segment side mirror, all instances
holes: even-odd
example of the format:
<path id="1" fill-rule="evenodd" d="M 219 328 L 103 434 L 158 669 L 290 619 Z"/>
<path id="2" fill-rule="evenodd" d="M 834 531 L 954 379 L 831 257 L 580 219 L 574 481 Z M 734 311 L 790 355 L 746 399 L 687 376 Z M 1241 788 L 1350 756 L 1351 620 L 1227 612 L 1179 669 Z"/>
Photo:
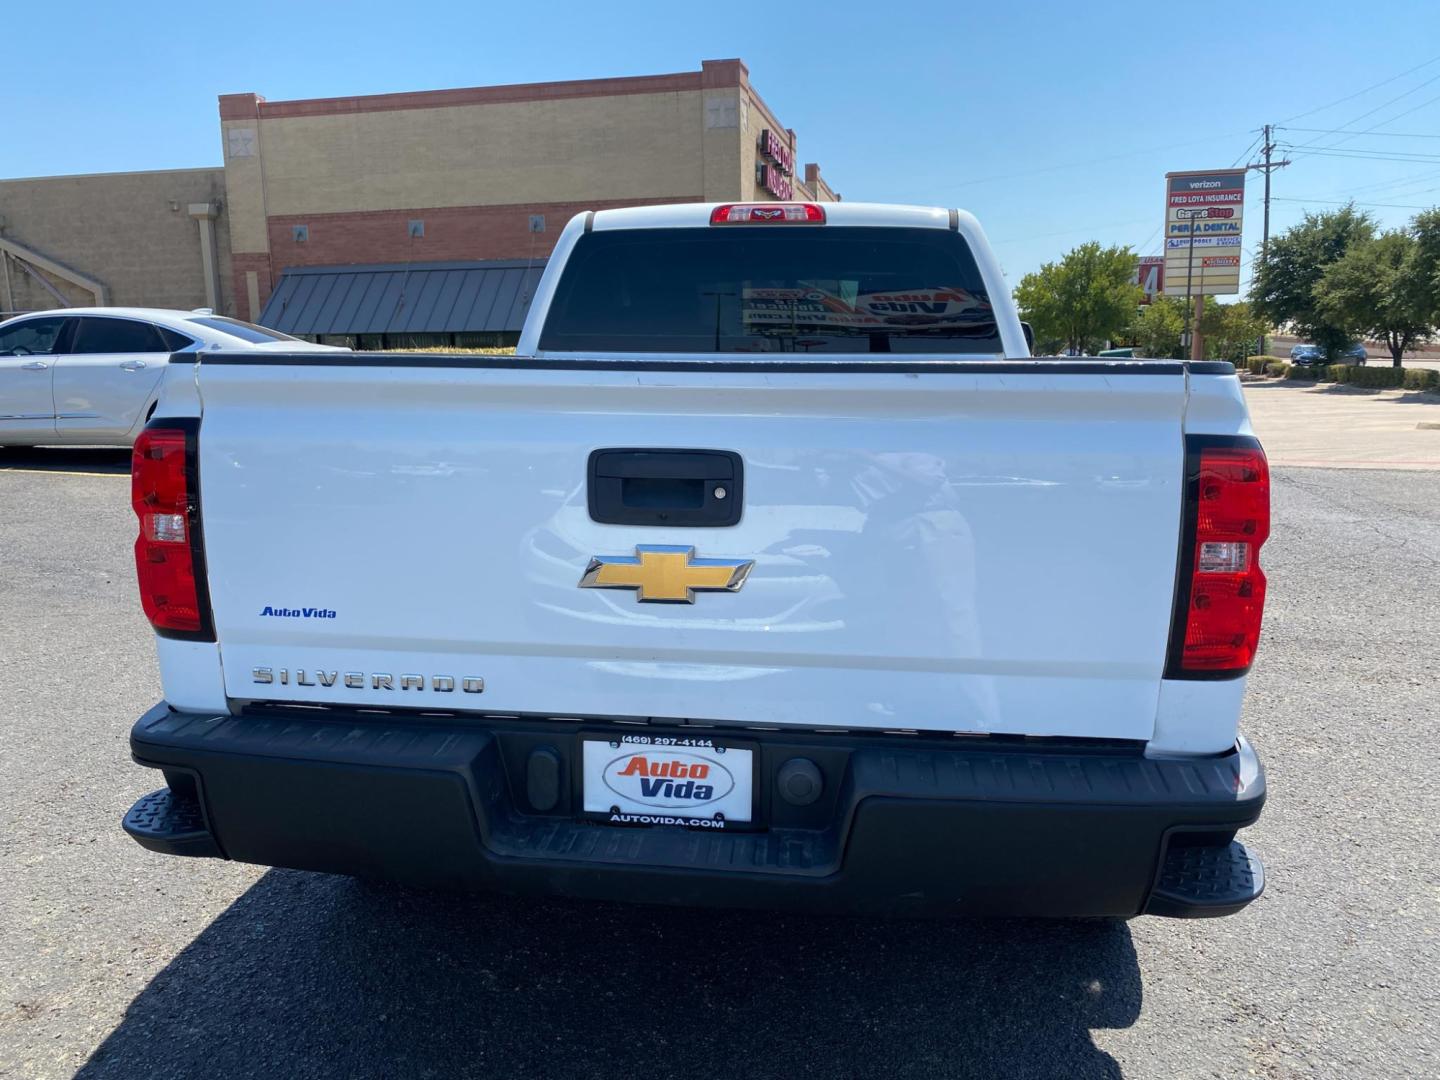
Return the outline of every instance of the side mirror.
<path id="1" fill-rule="evenodd" d="M 1022 321 L 1021 324 L 1028 351 L 1033 355 L 1035 344 L 1035 337 L 1033 329 L 1030 323 Z"/>

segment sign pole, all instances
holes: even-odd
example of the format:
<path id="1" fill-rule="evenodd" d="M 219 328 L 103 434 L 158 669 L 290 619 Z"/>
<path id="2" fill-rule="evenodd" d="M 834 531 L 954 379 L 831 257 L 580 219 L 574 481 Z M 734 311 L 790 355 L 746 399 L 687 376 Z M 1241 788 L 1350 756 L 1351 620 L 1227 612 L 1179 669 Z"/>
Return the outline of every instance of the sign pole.
<path id="1" fill-rule="evenodd" d="M 1189 227 L 1185 303 L 1185 324 L 1182 344 L 1193 352 L 1192 293 L 1195 219 L 1195 215 L 1186 215 Z"/>
<path id="2" fill-rule="evenodd" d="M 1203 317 L 1205 296 L 1203 292 L 1194 298 L 1194 323 L 1195 329 L 1191 337 L 1190 360 L 1204 360 L 1204 338 L 1199 328 Z"/>

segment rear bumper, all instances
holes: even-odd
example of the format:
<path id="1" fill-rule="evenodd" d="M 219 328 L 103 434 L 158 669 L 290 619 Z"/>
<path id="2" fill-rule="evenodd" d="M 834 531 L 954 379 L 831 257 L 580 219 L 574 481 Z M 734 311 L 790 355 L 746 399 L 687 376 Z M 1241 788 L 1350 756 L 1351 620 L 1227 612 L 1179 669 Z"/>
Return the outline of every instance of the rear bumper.
<path id="1" fill-rule="evenodd" d="M 751 832 L 695 832 L 673 827 L 627 828 L 577 821 L 572 814 L 578 723 L 553 720 L 427 718 L 307 711 L 241 716 L 179 713 L 162 703 L 138 720 L 131 734 L 132 753 L 140 764 L 164 770 L 171 789 L 142 799 L 126 817 L 125 829 L 150 850 L 429 884 L 643 902 L 881 913 L 1051 916 L 1226 915 L 1244 906 L 1264 888 L 1259 863 L 1230 835 L 1258 819 L 1265 796 L 1264 771 L 1244 740 L 1229 754 L 1192 761 L 1151 761 L 1126 748 L 1049 748 L 902 737 L 746 731 L 757 748 L 758 815 L 768 828 Z M 806 806 L 790 805 L 777 791 L 779 766 L 798 756 L 816 764 L 824 780 L 821 796 Z M 559 780 L 534 799 L 529 763 L 537 750 L 559 759 Z M 554 797 L 549 813 L 534 809 Z"/>

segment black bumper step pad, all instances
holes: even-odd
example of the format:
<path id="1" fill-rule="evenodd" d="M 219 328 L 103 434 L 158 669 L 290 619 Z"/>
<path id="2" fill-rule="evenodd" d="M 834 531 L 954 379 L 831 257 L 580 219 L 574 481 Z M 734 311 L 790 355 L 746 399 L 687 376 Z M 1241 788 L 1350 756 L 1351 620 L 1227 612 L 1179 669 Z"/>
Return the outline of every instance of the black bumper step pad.
<path id="1" fill-rule="evenodd" d="M 145 848 L 159 853 L 185 856 L 218 857 L 222 854 L 206 822 L 203 809 L 197 799 L 165 788 L 151 793 L 138 800 L 125 815 L 122 824 L 125 831 Z"/>
<path id="2" fill-rule="evenodd" d="M 1216 917 L 1232 914 L 1259 897 L 1264 888 L 1264 873 L 1262 863 L 1240 841 L 1232 841 L 1226 846 L 1171 846 L 1168 850 L 1146 910 L 1147 914 L 1175 917 Z"/>

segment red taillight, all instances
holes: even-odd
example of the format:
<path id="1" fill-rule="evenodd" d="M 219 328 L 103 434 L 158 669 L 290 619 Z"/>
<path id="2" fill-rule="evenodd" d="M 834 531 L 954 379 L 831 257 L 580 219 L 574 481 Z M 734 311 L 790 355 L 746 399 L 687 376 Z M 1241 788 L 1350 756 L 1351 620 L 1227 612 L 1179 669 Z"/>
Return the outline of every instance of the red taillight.
<path id="1" fill-rule="evenodd" d="M 712 211 L 710 225 L 743 224 L 824 224 L 826 219 L 824 209 L 818 205 L 809 203 L 791 203 L 753 204 L 728 204 L 715 207 Z"/>
<path id="2" fill-rule="evenodd" d="M 204 632 L 207 620 L 200 596 L 191 532 L 195 525 L 187 469 L 188 437 L 185 429 L 160 427 L 143 430 L 135 444 L 132 456 L 132 506 L 139 519 L 139 534 L 135 546 L 137 573 L 143 609 L 156 630 L 193 634 Z"/>
<path id="3" fill-rule="evenodd" d="M 1242 445 L 1203 445 L 1193 451 L 1187 520 L 1193 523 L 1193 534 L 1188 537 L 1191 572 L 1187 590 L 1181 585 L 1185 602 L 1183 630 L 1178 656 L 1172 655 L 1172 676 L 1223 676 L 1243 673 L 1253 662 L 1259 638 L 1267 583 L 1257 557 L 1270 529 L 1269 469 L 1263 451 L 1249 439 Z"/>

